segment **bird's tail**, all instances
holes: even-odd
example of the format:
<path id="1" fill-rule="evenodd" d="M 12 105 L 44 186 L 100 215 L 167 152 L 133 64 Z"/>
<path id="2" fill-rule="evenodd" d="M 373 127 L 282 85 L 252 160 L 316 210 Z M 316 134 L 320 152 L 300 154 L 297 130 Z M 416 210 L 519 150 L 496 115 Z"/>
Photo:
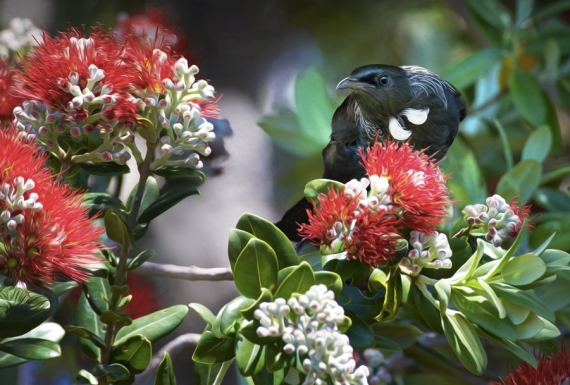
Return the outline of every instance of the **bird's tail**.
<path id="1" fill-rule="evenodd" d="M 307 212 L 307 210 L 312 210 L 313 206 L 309 201 L 303 198 L 299 201 L 284 214 L 281 220 L 274 224 L 292 241 L 295 242 L 302 240 L 298 233 L 299 224 L 304 224 L 309 222 Z"/>

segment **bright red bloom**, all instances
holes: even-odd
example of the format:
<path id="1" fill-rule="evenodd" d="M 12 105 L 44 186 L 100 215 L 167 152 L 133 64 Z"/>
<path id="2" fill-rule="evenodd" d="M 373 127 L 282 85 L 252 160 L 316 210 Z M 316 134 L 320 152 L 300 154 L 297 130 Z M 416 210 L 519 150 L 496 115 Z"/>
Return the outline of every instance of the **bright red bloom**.
<path id="1" fill-rule="evenodd" d="M 86 269 L 101 261 L 95 255 L 101 244 L 99 238 L 104 230 L 95 225 L 82 205 L 82 195 L 72 191 L 70 187 L 57 181 L 44 164 L 45 156 L 36 145 L 21 138 L 14 128 L 0 131 L 0 243 L 0 272 L 16 281 L 38 287 L 50 286 L 48 281 L 63 279 L 83 282 L 91 275 Z"/>
<path id="2" fill-rule="evenodd" d="M 566 384 L 570 379 L 570 352 L 563 347 L 555 356 L 551 355 L 537 360 L 538 364 L 536 369 L 526 362 L 523 362 L 519 368 L 509 374 L 506 379 L 501 379 L 501 383 L 495 381 L 494 385 L 557 385 Z"/>
<path id="3" fill-rule="evenodd" d="M 343 192 L 339 192 L 331 188 L 327 194 L 318 195 L 318 204 L 314 203 L 314 214 L 308 210 L 309 224 L 301 224 L 299 234 L 306 239 L 311 239 L 313 244 L 317 246 L 326 246 L 330 252 L 340 252 L 346 250 L 349 259 L 357 259 L 371 266 L 375 266 L 392 259 L 395 254 L 400 222 L 397 217 L 380 210 L 372 212 L 366 205 L 360 205 L 359 199 L 348 196 Z"/>
<path id="4" fill-rule="evenodd" d="M 515 215 L 519 217 L 520 221 L 515 227 L 514 231 L 509 234 L 511 236 L 515 236 L 519 233 L 528 217 L 531 212 L 531 205 L 519 205 L 518 200 L 517 202 L 517 197 L 513 197 L 509 205 L 513 211 Z M 528 231 L 534 227 L 533 223 L 527 222 L 525 227 Z"/>
<path id="5" fill-rule="evenodd" d="M 25 100 L 12 93 L 15 83 L 15 68 L 10 66 L 4 59 L 0 59 L 0 118 L 13 118 L 13 109 L 20 104 Z"/>
<path id="6" fill-rule="evenodd" d="M 136 116 L 127 106 L 131 104 L 128 92 L 133 70 L 124 60 L 124 47 L 116 41 L 115 35 L 101 27 L 94 27 L 90 35 L 86 39 L 84 32 L 71 28 L 66 32 L 60 32 L 57 37 L 50 37 L 48 33 L 44 32 L 42 40 L 28 55 L 19 74 L 20 83 L 16 88 L 20 95 L 27 100 L 40 100 L 52 108 L 68 108 L 74 96 L 70 91 L 71 77 L 81 91 L 87 88 L 93 66 L 104 72 L 104 76 L 97 85 L 91 85 L 95 97 L 100 96 L 104 85 L 112 91 L 108 96 L 116 101 L 111 109 L 117 109 L 123 112 L 120 114 L 124 120 L 134 121 Z M 125 111 L 130 113 L 125 117 Z M 126 103 L 127 107 L 121 105 Z"/>
<path id="7" fill-rule="evenodd" d="M 448 198 L 448 190 L 445 183 L 446 179 L 437 165 L 431 162 L 429 157 L 421 152 L 414 151 L 412 147 L 407 143 L 400 144 L 390 141 L 383 144 L 376 142 L 372 148 L 360 149 L 360 154 L 362 158 L 362 163 L 369 176 L 376 175 L 387 178 L 390 185 L 389 193 L 396 212 L 403 216 L 405 225 L 414 230 L 425 233 L 433 231 L 443 220 L 447 216 L 446 207 L 450 202 Z"/>

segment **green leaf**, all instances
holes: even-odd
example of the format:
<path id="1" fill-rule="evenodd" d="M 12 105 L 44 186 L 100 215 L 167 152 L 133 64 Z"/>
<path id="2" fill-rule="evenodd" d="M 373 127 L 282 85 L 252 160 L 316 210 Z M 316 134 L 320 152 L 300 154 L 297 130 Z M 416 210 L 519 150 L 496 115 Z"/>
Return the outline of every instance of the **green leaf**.
<path id="1" fill-rule="evenodd" d="M 342 300 L 342 296 L 339 296 L 336 301 L 344 307 L 346 311 L 356 314 L 366 322 L 371 322 L 380 312 L 383 306 L 382 301 L 384 294 L 380 292 L 374 293 L 374 295 L 370 297 L 363 294 L 358 288 L 351 286 L 344 286 L 342 293 L 346 295 L 350 298 L 350 302 L 345 304 Z"/>
<path id="2" fill-rule="evenodd" d="M 391 339 L 389 338 L 376 335 L 374 335 L 375 344 L 375 348 L 382 350 L 384 354 L 399 353 L 403 352 L 400 346 L 400 345 Z"/>
<path id="3" fill-rule="evenodd" d="M 546 159 L 550 151 L 552 143 L 552 135 L 550 129 L 546 126 L 542 126 L 533 132 L 527 140 L 523 149 L 521 160 L 533 159 L 541 163 Z"/>
<path id="4" fill-rule="evenodd" d="M 286 375 L 286 371 L 284 369 L 280 369 L 272 372 L 267 369 L 268 368 L 263 368 L 263 370 L 252 377 L 254 384 L 275 385 L 287 384 L 290 382 L 285 382 Z M 299 383 L 297 380 L 297 382 L 293 381 L 292 383 Z"/>
<path id="5" fill-rule="evenodd" d="M 138 334 L 144 336 L 153 344 L 176 329 L 184 319 L 188 312 L 188 307 L 184 305 L 176 305 L 171 307 L 155 312 L 133 320 L 131 325 L 121 328 L 117 334 L 114 346 L 118 346 L 132 336 Z"/>
<path id="6" fill-rule="evenodd" d="M 157 373 L 155 378 L 154 385 L 176 385 L 176 378 L 175 376 L 171 358 L 168 352 L 165 351 L 163 358 L 158 366 Z"/>
<path id="7" fill-rule="evenodd" d="M 325 271 L 317 271 L 313 274 L 315 274 L 315 285 L 324 284 L 330 290 L 335 294 L 335 299 L 339 296 L 342 290 L 343 284 L 342 280 L 339 275 L 333 272 Z"/>
<path id="8" fill-rule="evenodd" d="M 520 196 L 520 201 L 527 201 L 538 187 L 540 183 L 542 169 L 540 163 L 533 159 L 527 159 L 522 161 L 502 176 L 497 185 L 497 193 L 503 197 L 507 202 L 516 195 Z"/>
<path id="9" fill-rule="evenodd" d="M 570 237 L 566 234 L 570 234 L 570 215 L 567 213 L 563 213 L 563 217 L 550 219 L 537 225 L 535 229 L 529 234 L 529 243 L 531 247 L 537 247 L 548 238 L 554 235 L 550 243 L 550 247 L 557 249 L 566 250 L 570 249 Z M 541 216 L 545 218 L 545 215 Z"/>
<path id="10" fill-rule="evenodd" d="M 98 382 L 97 378 L 87 371 L 83 369 L 80 369 L 76 377 L 77 384 L 80 385 L 96 385 L 99 383 Z"/>
<path id="11" fill-rule="evenodd" d="M 212 332 L 218 337 L 235 337 L 237 332 L 235 326 L 239 326 L 240 322 L 243 318 L 241 311 L 249 308 L 256 302 L 252 299 L 240 296 L 231 301 L 222 308 L 218 314 L 212 327 Z"/>
<path id="12" fill-rule="evenodd" d="M 271 291 L 265 288 L 261 288 L 261 293 L 259 297 L 248 307 L 240 310 L 244 318 L 248 320 L 254 320 L 254 313 L 256 309 L 258 309 L 259 305 L 264 302 L 269 302 L 273 301 L 273 297 Z"/>
<path id="13" fill-rule="evenodd" d="M 570 263 L 570 254 L 567 253 L 561 250 L 547 249 L 540 257 L 546 265 L 546 274 L 549 275 L 555 274 L 564 268 L 568 268 L 568 264 Z"/>
<path id="14" fill-rule="evenodd" d="M 205 176 L 203 172 L 191 167 L 177 166 L 168 166 L 162 167 L 151 171 L 156 175 L 172 179 L 176 178 L 185 179 L 199 179 L 201 183 L 205 180 Z"/>
<path id="15" fill-rule="evenodd" d="M 534 0 L 517 0 L 516 13 L 516 25 L 520 25 L 521 24 L 525 21 L 529 19 L 531 15 L 533 10 Z"/>
<path id="16" fill-rule="evenodd" d="M 528 308 L 535 314 L 553 321 L 555 320 L 555 316 L 552 310 L 536 296 L 528 292 L 517 289 L 509 285 L 502 283 L 495 282 L 490 284 L 500 298 L 503 298 L 517 305 Z"/>
<path id="17" fill-rule="evenodd" d="M 126 165 L 121 165 L 113 163 L 80 163 L 79 165 L 83 171 L 87 172 L 88 174 L 102 176 L 118 176 L 130 173 L 130 168 Z"/>
<path id="18" fill-rule="evenodd" d="M 376 338 L 379 337 L 383 337 L 395 342 L 402 349 L 406 349 L 414 345 L 423 334 L 421 330 L 414 326 L 409 324 L 389 322 L 383 322 L 381 323 L 375 323 L 370 326 Z M 378 340 L 377 345 L 378 347 Z"/>
<path id="19" fill-rule="evenodd" d="M 149 143 L 153 144 L 157 142 L 158 138 L 158 133 L 153 122 L 150 120 L 139 115 L 138 114 L 136 122 L 135 128 L 139 135 Z"/>
<path id="20" fill-rule="evenodd" d="M 51 314 L 51 306 L 48 298 L 36 293 L 17 287 L 10 286 L 0 287 L 0 338 L 12 337 L 22 335 L 30 331 L 35 328 L 47 319 Z"/>
<path id="21" fill-rule="evenodd" d="M 261 372 L 265 366 L 265 347 L 255 344 L 241 336 L 237 338 L 235 347 L 236 357 L 236 361 L 239 372 L 242 376 L 247 377 L 254 375 Z"/>
<path id="22" fill-rule="evenodd" d="M 140 335 L 133 335 L 120 344 L 114 344 L 111 357 L 112 362 L 116 362 L 121 364 L 128 368 L 131 373 L 140 373 L 146 369 L 150 362 L 152 357 L 152 346 L 149 340 Z"/>
<path id="23" fill-rule="evenodd" d="M 160 195 L 160 191 L 158 183 L 154 177 L 149 176 L 146 181 L 141 202 L 137 216 L 137 220 L 140 224 L 139 219 L 146 210 L 158 199 Z M 138 185 L 133 188 L 138 190 Z M 145 221 L 144 224 L 149 221 Z M 132 209 L 132 206 L 129 207 Z"/>
<path id="24" fill-rule="evenodd" d="M 90 217 L 98 213 L 98 212 L 105 211 L 111 208 L 117 211 L 125 211 L 126 209 L 123 202 L 117 197 L 108 193 L 102 193 L 88 192 L 83 197 L 83 203 L 86 207 L 90 209 Z"/>
<path id="25" fill-rule="evenodd" d="M 194 377 L 196 385 L 219 385 L 221 384 L 227 370 L 233 361 L 233 359 L 227 362 L 212 364 L 203 364 L 199 362 L 194 362 Z"/>
<path id="26" fill-rule="evenodd" d="M 503 298 L 502 300 L 503 305 L 507 313 L 508 318 L 514 325 L 518 325 L 525 321 L 530 314 L 530 310 L 529 308 L 517 305 Z"/>
<path id="27" fill-rule="evenodd" d="M 540 188 L 536 190 L 533 198 L 537 204 L 549 211 L 554 212 L 570 212 L 570 197 L 565 193 L 557 189 L 549 188 Z"/>
<path id="28" fill-rule="evenodd" d="M 216 319 L 216 317 L 208 308 L 201 304 L 197 303 L 189 303 L 188 307 L 196 311 L 209 326 L 213 326 L 214 323 Z"/>
<path id="29" fill-rule="evenodd" d="M 93 310 L 99 315 L 109 310 L 109 302 L 112 296 L 111 291 L 108 280 L 106 279 L 94 277 L 90 277 L 84 287 L 86 297 Z"/>
<path id="30" fill-rule="evenodd" d="M 544 325 L 540 318 L 534 314 L 530 314 L 528 318 L 524 322 L 520 324 L 515 326 L 516 329 L 517 339 L 530 339 L 543 329 Z"/>
<path id="31" fill-rule="evenodd" d="M 187 197 L 201 193 L 196 189 L 190 186 L 188 186 L 182 189 L 176 189 L 170 190 L 163 194 L 151 204 L 143 211 L 141 210 L 142 214 L 138 217 L 137 222 L 140 224 L 149 222 L 168 210 Z"/>
<path id="32" fill-rule="evenodd" d="M 480 328 L 475 326 L 477 333 L 482 337 L 492 341 L 498 342 L 510 351 L 517 356 L 530 364 L 535 368 L 537 367 L 537 362 L 535 356 L 531 352 L 527 346 L 523 343 L 519 341 L 513 341 L 504 339 L 494 335 Z"/>
<path id="33" fill-rule="evenodd" d="M 455 62 L 444 70 L 441 74 L 445 79 L 459 89 L 463 89 L 475 83 L 481 76 L 486 74 L 495 66 L 500 63 L 502 59 L 502 55 L 501 51 L 495 48 L 488 48 L 477 51 L 463 59 Z"/>
<path id="34" fill-rule="evenodd" d="M 132 324 L 132 320 L 130 316 L 126 313 L 118 311 L 108 310 L 101 314 L 100 318 L 101 322 L 108 325 L 123 326 L 127 326 Z"/>
<path id="35" fill-rule="evenodd" d="M 262 218 L 249 213 L 245 213 L 240 218 L 236 226 L 237 229 L 245 231 L 265 242 L 273 249 L 277 257 L 279 268 L 280 269 L 299 264 L 299 259 L 297 253 L 289 240 L 282 231 L 270 222 Z"/>
<path id="36" fill-rule="evenodd" d="M 477 375 L 481 375 L 484 371 L 487 365 L 487 357 L 480 340 L 475 330 L 469 321 L 460 313 L 445 313 L 441 316 L 444 333 L 451 347 L 461 362 L 468 370 Z"/>
<path id="37" fill-rule="evenodd" d="M 124 247 L 128 247 L 133 245 L 133 240 L 132 235 L 124 219 L 113 210 L 109 208 L 105 214 L 104 219 L 107 236 L 112 240 L 124 246 Z"/>
<path id="38" fill-rule="evenodd" d="M 104 377 L 105 376 L 111 381 L 125 380 L 129 378 L 130 374 L 127 368 L 120 364 L 116 363 L 108 365 L 100 364 L 94 367 L 93 371 L 93 375 L 98 378 Z"/>
<path id="39" fill-rule="evenodd" d="M 316 179 L 306 184 L 304 190 L 304 194 L 307 199 L 312 202 L 318 203 L 318 196 L 321 194 L 327 194 L 331 188 L 337 191 L 344 191 L 344 184 L 334 180 L 324 179 Z"/>
<path id="40" fill-rule="evenodd" d="M 90 340 L 100 349 L 105 349 L 106 345 L 102 338 L 101 338 L 85 328 L 80 326 L 71 325 L 67 325 L 63 328 L 68 332 L 82 338 Z"/>
<path id="41" fill-rule="evenodd" d="M 127 266 L 127 271 L 131 271 L 139 267 L 143 264 L 148 260 L 155 256 L 156 252 L 153 250 L 148 249 L 150 250 L 145 250 L 140 253 L 129 262 Z"/>
<path id="42" fill-rule="evenodd" d="M 249 298 L 255 299 L 259 297 L 262 286 L 272 291 L 275 287 L 277 282 L 278 266 L 277 258 L 272 248 L 265 242 L 257 238 L 253 238 L 248 241 L 246 246 L 240 254 L 236 262 L 234 270 L 235 283 L 238 290 L 241 294 Z"/>
<path id="43" fill-rule="evenodd" d="M 467 0 L 466 3 L 468 12 L 472 20 L 477 27 L 478 31 L 490 41 L 493 46 L 503 47 L 503 44 L 505 30 L 512 24 L 511 16 L 507 8 L 497 0 L 485 0 L 481 1 L 473 0 Z"/>
<path id="44" fill-rule="evenodd" d="M 63 328 L 59 324 L 52 322 L 45 322 L 32 330 L 20 336 L 8 338 L 1 340 L 0 343 L 18 339 L 35 339 L 46 340 L 58 343 L 63 339 L 65 332 Z M 18 365 L 28 361 L 28 359 L 21 358 L 4 352 L 0 352 L 0 368 Z"/>
<path id="45" fill-rule="evenodd" d="M 255 238 L 255 236 L 245 231 L 239 229 L 231 228 L 228 245 L 228 254 L 231 268 L 233 273 L 235 268 L 235 264 L 240 254 L 248 243 L 250 239 Z"/>
<path id="46" fill-rule="evenodd" d="M 105 331 L 104 330 L 106 326 L 101 322 L 99 317 L 90 305 L 84 291 L 79 298 L 76 310 L 76 323 L 103 340 Z M 100 362 L 101 355 L 101 351 L 95 344 L 93 341 L 87 339 L 79 338 L 79 345 L 83 352 L 88 356 Z"/>
<path id="47" fill-rule="evenodd" d="M 451 296 L 451 286 L 447 280 L 439 280 L 435 285 L 436 290 L 440 304 L 440 312 L 442 313 L 447 310 L 449 304 L 449 300 Z M 422 285 L 424 283 L 419 283 Z"/>
<path id="48" fill-rule="evenodd" d="M 0 351 L 2 351 L 15 356 L 29 360 L 42 360 L 57 357 L 61 355 L 61 350 L 59 344 L 55 342 L 37 338 L 20 338 L 1 342 L 0 345 Z"/>
<path id="49" fill-rule="evenodd" d="M 306 262 L 301 262 L 281 283 L 274 294 L 274 298 L 280 298 L 289 299 L 293 293 L 303 294 L 315 284 L 315 275 L 310 265 Z"/>
<path id="50" fill-rule="evenodd" d="M 225 362 L 235 357 L 234 343 L 235 339 L 233 338 L 221 338 L 217 337 L 210 331 L 204 331 L 197 345 L 192 357 L 193 360 L 204 364 L 211 364 Z"/>
<path id="51" fill-rule="evenodd" d="M 551 340 L 557 337 L 561 334 L 559 329 L 556 326 L 556 325 L 545 319 L 538 317 L 543 323 L 543 328 L 536 334 L 532 337 L 532 341 L 540 341 Z"/>
<path id="52" fill-rule="evenodd" d="M 503 267 L 500 277 L 507 283 L 512 285 L 519 286 L 529 284 L 542 277 L 546 270 L 546 265 L 542 259 L 530 254 L 526 254 L 512 259 Z"/>
<path id="53" fill-rule="evenodd" d="M 351 317 L 352 324 L 345 334 L 346 334 L 350 341 L 350 344 L 354 349 L 359 350 L 371 347 L 375 345 L 375 337 L 366 322 L 355 314 L 351 312 L 347 312 L 347 316 Z"/>
<path id="54" fill-rule="evenodd" d="M 473 254 L 456 272 L 448 281 L 452 286 L 462 281 L 466 281 L 470 279 L 476 270 L 482 257 L 483 257 L 485 249 L 485 242 L 481 239 L 477 239 L 477 248 Z"/>

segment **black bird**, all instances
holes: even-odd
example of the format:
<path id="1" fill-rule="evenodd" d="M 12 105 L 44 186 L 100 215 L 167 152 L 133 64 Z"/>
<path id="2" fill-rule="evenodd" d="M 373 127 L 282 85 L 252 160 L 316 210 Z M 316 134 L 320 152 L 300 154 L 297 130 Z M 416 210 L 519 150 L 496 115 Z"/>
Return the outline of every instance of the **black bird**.
<path id="1" fill-rule="evenodd" d="M 392 140 L 407 141 L 418 151 L 423 150 L 434 162 L 442 159 L 455 138 L 459 124 L 466 117 L 466 106 L 461 94 L 453 85 L 434 73 L 424 68 L 415 66 L 367 65 L 356 69 L 338 84 L 336 89 L 351 89 L 351 93 L 336 110 L 332 119 L 332 131 L 330 141 L 322 153 L 324 168 L 323 178 L 336 180 L 345 183 L 352 179 L 359 179 L 365 176 L 365 172 L 360 163 L 358 149 L 372 144 L 377 136 L 379 141 Z M 293 241 L 299 241 L 298 223 L 308 223 L 306 209 L 312 209 L 312 204 L 304 198 L 284 214 L 283 218 L 275 224 Z"/>

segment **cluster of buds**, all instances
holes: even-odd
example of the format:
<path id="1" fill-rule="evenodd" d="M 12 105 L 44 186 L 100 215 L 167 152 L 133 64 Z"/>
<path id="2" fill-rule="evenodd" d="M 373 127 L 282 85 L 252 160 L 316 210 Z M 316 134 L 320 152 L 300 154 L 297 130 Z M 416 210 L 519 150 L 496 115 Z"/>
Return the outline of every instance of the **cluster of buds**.
<path id="1" fill-rule="evenodd" d="M 508 238 L 516 236 L 521 229 L 525 218 L 528 212 L 526 207 L 519 208 L 515 200 L 509 204 L 499 195 L 496 194 L 486 199 L 486 204 L 481 204 L 469 205 L 464 208 L 463 213 L 468 224 L 471 230 L 475 230 L 474 234 L 480 233 L 484 234 L 485 238 L 496 246 L 501 246 L 502 242 Z"/>
<path id="2" fill-rule="evenodd" d="M 26 211 L 38 212 L 42 210 L 43 206 L 38 200 L 39 197 L 37 193 L 25 194 L 36 186 L 32 179 L 25 180 L 23 177 L 19 176 L 13 179 L 14 186 L 8 183 L 3 183 L 0 192 L 0 207 L 2 211 L 0 213 L 0 236 L 14 233 L 18 225 L 24 222 Z"/>
<path id="3" fill-rule="evenodd" d="M 9 28 L 0 31 L 0 57 L 7 57 L 12 56 L 13 53 L 25 54 L 29 49 L 39 41 L 41 41 L 41 30 L 36 27 L 30 19 L 24 18 L 13 18 L 9 23 Z"/>
<path id="4" fill-rule="evenodd" d="M 161 127 L 167 133 L 160 138 L 162 154 L 151 164 L 151 169 L 155 169 L 161 166 L 171 166 L 188 165 L 198 168 L 203 166 L 197 153 L 207 156 L 212 152 L 207 143 L 215 139 L 212 123 L 203 118 L 200 103 L 212 100 L 214 96 L 214 88 L 204 80 L 196 81 L 195 76 L 198 72 L 198 67 L 194 65 L 189 67 L 186 59 L 182 58 L 174 64 L 174 76 L 163 80 L 164 92 L 164 98 L 154 92 L 147 93 L 144 99 L 138 98 L 139 105 L 144 115 L 157 116 Z M 171 156 L 179 156 L 172 160 Z M 190 154 L 183 157 L 179 157 L 184 154 Z"/>
<path id="5" fill-rule="evenodd" d="M 390 193 L 390 186 L 389 179 L 383 176 L 372 175 L 368 178 L 363 178 L 359 181 L 354 179 L 346 183 L 344 191 L 345 195 L 346 196 L 352 199 L 358 199 L 360 208 L 368 207 L 372 212 L 381 211 L 388 213 L 394 212 L 394 207 L 392 204 L 392 199 Z M 370 192 L 366 191 L 370 185 Z"/>
<path id="6" fill-rule="evenodd" d="M 261 325 L 257 331 L 259 337 L 280 336 L 285 344 L 283 350 L 288 354 L 296 353 L 298 359 L 305 357 L 302 363 L 306 376 L 303 385 L 320 384 L 327 384 L 329 380 L 335 385 L 345 384 L 366 385 L 369 372 L 367 367 L 363 365 L 357 368 L 353 356 L 353 350 L 346 335 L 339 332 L 337 325 L 345 321 L 344 310 L 334 299 L 334 293 L 321 284 L 313 286 L 304 294 L 291 298 L 286 303 L 284 299 L 278 299 L 270 303 L 262 303 L 253 315 L 259 320 Z"/>
<path id="7" fill-rule="evenodd" d="M 379 350 L 370 348 L 365 350 L 360 356 L 360 357 L 368 368 L 371 374 L 368 377 L 368 381 L 370 385 L 381 385 L 390 384 L 392 381 L 392 376 L 388 370 L 386 361 L 384 356 Z"/>
<path id="8" fill-rule="evenodd" d="M 451 268 L 452 264 L 451 260 L 449 259 L 452 255 L 448 240 L 445 234 L 436 232 L 428 233 L 421 233 L 413 230 L 410 235 L 410 244 L 411 248 L 408 253 L 407 257 L 402 258 L 400 264 L 408 268 L 413 276 L 417 276 L 423 268 L 429 268 L 438 269 L 443 268 L 447 269 Z"/>

